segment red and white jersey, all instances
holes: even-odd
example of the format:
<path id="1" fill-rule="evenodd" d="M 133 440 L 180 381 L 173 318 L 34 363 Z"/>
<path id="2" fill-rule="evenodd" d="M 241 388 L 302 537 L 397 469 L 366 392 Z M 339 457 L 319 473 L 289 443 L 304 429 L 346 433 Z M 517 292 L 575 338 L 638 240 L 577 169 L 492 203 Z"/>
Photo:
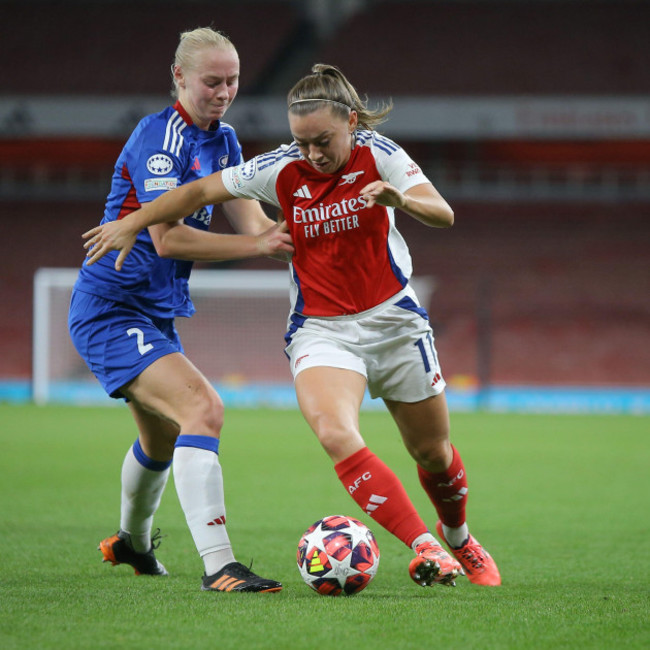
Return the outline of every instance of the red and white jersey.
<path id="1" fill-rule="evenodd" d="M 325 174 L 314 169 L 301 155 L 296 144 L 284 145 L 272 152 L 260 155 L 241 165 L 223 170 L 222 178 L 226 188 L 235 197 L 252 198 L 281 208 L 293 239 L 295 251 L 291 264 L 291 299 L 293 311 L 309 316 L 339 316 L 359 313 L 372 308 L 398 293 L 407 284 L 412 271 L 412 261 L 406 243 L 396 228 L 393 208 L 376 205 L 369 209 L 359 192 L 368 183 L 378 180 L 387 181 L 403 192 L 414 186 L 429 182 L 418 166 L 397 144 L 373 131 L 361 130 L 356 132 L 356 142 L 347 165 L 336 174 Z"/>

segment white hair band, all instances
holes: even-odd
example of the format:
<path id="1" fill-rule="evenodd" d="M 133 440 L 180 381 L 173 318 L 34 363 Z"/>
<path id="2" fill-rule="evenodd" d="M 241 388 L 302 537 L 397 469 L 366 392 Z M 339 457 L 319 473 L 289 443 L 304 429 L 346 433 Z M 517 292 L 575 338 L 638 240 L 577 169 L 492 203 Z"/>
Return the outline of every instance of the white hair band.
<path id="1" fill-rule="evenodd" d="M 340 106 L 344 107 L 349 110 L 354 110 L 349 106 L 341 102 L 334 100 L 323 98 L 309 98 L 307 99 L 300 99 L 292 101 L 289 105 L 289 109 L 295 105 L 301 103 L 321 101 L 322 102 L 328 102 L 336 104 Z"/>

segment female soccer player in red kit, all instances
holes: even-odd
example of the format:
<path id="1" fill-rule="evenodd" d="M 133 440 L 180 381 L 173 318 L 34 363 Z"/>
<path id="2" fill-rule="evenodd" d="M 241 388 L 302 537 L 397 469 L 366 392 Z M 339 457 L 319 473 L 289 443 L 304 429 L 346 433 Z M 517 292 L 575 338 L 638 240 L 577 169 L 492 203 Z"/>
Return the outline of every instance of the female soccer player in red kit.
<path id="1" fill-rule="evenodd" d="M 450 227 L 455 219 L 451 208 L 402 148 L 373 130 L 393 107 L 371 111 L 339 69 L 319 63 L 288 94 L 289 122 L 293 143 L 167 193 L 122 220 L 97 227 L 86 233 L 90 264 L 111 250 L 120 250 L 115 266 L 119 269 L 139 230 L 155 223 L 171 222 L 201 207 L 235 198 L 254 198 L 281 208 L 295 248 L 290 267 L 291 310 L 285 339 L 300 410 L 333 462 L 339 479 L 355 501 L 371 517 L 414 550 L 415 554 L 408 567 L 412 579 L 422 586 L 436 584 L 453 585 L 456 577 L 464 572 L 473 584 L 500 585 L 500 574 L 494 560 L 470 533 L 465 518 L 468 485 L 463 461 L 449 439 L 449 417 L 441 371 L 428 318 L 408 282 L 413 268 L 407 246 L 396 228 L 394 214 L 396 208 L 430 227 Z M 452 552 L 447 554 L 417 512 L 395 473 L 367 447 L 359 429 L 359 409 L 367 387 L 372 397 L 382 397 L 400 431 L 407 450 L 416 462 L 420 482 L 438 513 L 436 532 Z"/>

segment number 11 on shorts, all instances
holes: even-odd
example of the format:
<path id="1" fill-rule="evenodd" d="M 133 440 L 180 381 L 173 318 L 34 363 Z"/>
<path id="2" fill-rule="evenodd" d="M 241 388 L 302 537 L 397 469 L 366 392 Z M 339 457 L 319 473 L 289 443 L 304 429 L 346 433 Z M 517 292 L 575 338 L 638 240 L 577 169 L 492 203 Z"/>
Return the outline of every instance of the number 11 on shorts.
<path id="1" fill-rule="evenodd" d="M 419 339 L 414 343 L 418 348 L 422 357 L 422 358 L 426 373 L 430 373 L 431 369 L 426 349 L 426 343 L 428 343 L 432 356 L 435 366 L 438 367 L 438 362 L 435 350 L 431 337 L 427 335 L 427 340 Z"/>

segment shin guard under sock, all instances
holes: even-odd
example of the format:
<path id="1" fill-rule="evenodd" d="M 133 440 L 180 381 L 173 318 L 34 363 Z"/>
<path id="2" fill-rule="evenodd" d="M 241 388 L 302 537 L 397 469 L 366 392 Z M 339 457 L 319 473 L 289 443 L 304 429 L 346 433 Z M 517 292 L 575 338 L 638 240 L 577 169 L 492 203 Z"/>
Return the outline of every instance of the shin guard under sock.
<path id="1" fill-rule="evenodd" d="M 180 503 L 199 554 L 203 559 L 207 575 L 211 575 L 223 565 L 234 560 L 226 527 L 226 515 L 222 473 L 218 453 L 219 439 L 205 436 L 179 435 L 175 446 L 173 471 L 175 483 Z"/>
<path id="2" fill-rule="evenodd" d="M 453 455 L 452 462 L 446 471 L 438 473 L 432 473 L 428 472 L 418 465 L 418 474 L 421 484 L 434 506 L 443 525 L 452 528 L 459 528 L 465 523 L 468 488 L 466 474 L 462 460 L 456 449 L 452 445 Z"/>
<path id="3" fill-rule="evenodd" d="M 368 515 L 410 547 L 415 538 L 427 532 L 427 527 L 416 511 L 400 481 L 390 468 L 366 447 L 365 447 L 335 465 L 335 470 L 339 478 L 349 493 L 356 502 Z"/>
<path id="4" fill-rule="evenodd" d="M 154 515 L 158 507 L 169 476 L 171 461 L 166 462 L 156 461 L 150 458 L 144 453 L 138 439 L 128 451 L 123 462 L 121 474 L 121 498 L 120 529 L 129 534 L 131 543 L 135 551 L 140 553 L 147 552 L 151 547 L 151 532 Z"/>

